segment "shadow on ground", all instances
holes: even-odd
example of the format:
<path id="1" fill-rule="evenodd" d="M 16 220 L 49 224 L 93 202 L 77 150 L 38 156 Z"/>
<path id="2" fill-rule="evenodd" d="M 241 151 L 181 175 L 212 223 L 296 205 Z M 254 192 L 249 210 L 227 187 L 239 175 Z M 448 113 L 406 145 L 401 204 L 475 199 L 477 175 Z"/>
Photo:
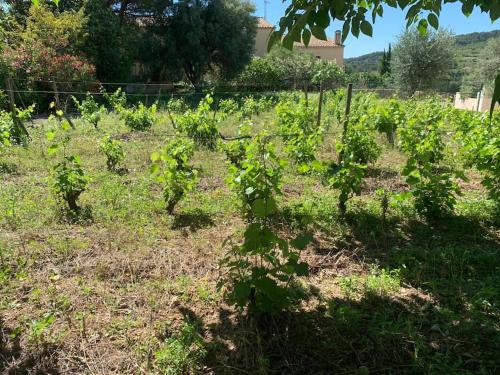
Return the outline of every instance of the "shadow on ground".
<path id="1" fill-rule="evenodd" d="M 173 220 L 172 229 L 177 229 L 188 228 L 191 232 L 195 232 L 200 229 L 214 225 L 214 221 L 212 219 L 210 215 L 199 209 L 195 209 L 195 210 L 175 215 Z"/>
<path id="2" fill-rule="evenodd" d="M 0 373 L 8 375 L 35 374 L 48 374 L 55 375 L 59 374 L 56 348 L 48 344 L 39 345 L 29 349 L 22 347 L 19 338 L 21 336 L 5 326 L 2 318 L 0 315 Z"/>
<path id="3" fill-rule="evenodd" d="M 500 325 L 500 241 L 497 231 L 473 219 L 457 215 L 438 223 L 430 224 L 416 220 L 399 223 L 391 218 L 383 228 L 377 215 L 361 210 L 347 217 L 353 241 L 363 244 L 365 250 L 360 255 L 366 263 L 388 270 L 398 270 L 401 282 L 401 291 L 392 295 L 365 291 L 357 296 L 330 299 L 315 297 L 316 303 L 308 303 L 309 308 L 284 314 L 277 318 L 260 321 L 220 308 L 218 322 L 205 327 L 204 335 L 213 338 L 207 365 L 216 374 L 250 373 L 275 374 L 369 374 L 375 373 L 406 374 L 495 374 L 500 372 Z M 185 309 L 184 314 L 187 319 L 197 319 L 194 313 Z"/>

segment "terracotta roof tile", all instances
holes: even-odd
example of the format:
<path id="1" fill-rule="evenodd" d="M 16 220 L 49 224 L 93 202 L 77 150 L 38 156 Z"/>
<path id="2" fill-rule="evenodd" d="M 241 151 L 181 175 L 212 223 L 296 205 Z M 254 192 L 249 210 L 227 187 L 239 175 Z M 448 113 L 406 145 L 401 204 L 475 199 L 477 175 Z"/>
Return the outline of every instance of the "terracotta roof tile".
<path id="1" fill-rule="evenodd" d="M 321 40 L 316 38 L 312 36 L 309 42 L 308 47 L 331 47 L 342 46 L 338 44 L 336 44 L 334 40 L 329 38 L 326 40 Z M 300 48 L 306 48 L 304 44 L 298 42 L 294 42 L 294 46 Z"/>
<path id="2" fill-rule="evenodd" d="M 268 21 L 261 17 L 259 17 L 257 18 L 258 22 L 257 28 L 269 29 L 273 29 L 275 27 L 268 22 Z"/>

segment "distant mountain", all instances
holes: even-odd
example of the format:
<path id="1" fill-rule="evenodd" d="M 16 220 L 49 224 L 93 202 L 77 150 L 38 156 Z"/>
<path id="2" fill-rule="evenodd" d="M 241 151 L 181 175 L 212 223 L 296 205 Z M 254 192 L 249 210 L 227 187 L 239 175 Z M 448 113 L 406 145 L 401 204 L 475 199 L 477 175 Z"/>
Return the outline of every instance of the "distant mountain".
<path id="1" fill-rule="evenodd" d="M 456 55 L 456 59 L 457 65 L 453 73 L 454 81 L 460 80 L 462 76 L 468 69 L 476 61 L 480 51 L 489 39 L 493 38 L 500 37 L 500 29 L 488 32 L 477 32 L 455 36 L 456 46 L 457 44 Z M 374 52 L 371 53 L 351 58 L 346 58 L 345 61 L 346 66 L 353 72 L 379 72 L 380 62 L 383 52 Z"/>

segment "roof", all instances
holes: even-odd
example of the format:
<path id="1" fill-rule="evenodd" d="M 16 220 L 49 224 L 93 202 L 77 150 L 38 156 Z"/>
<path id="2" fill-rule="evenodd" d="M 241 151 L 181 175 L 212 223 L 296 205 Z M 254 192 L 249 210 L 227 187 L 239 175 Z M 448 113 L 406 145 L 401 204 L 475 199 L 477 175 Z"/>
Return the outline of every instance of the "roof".
<path id="1" fill-rule="evenodd" d="M 301 42 L 294 42 L 294 46 L 298 48 L 311 48 L 334 47 L 339 47 L 343 44 L 337 44 L 334 39 L 329 38 L 326 40 L 321 40 L 313 36 L 311 36 L 309 43 L 307 47 Z M 258 23 L 257 28 L 262 29 L 274 29 L 274 26 L 265 19 L 261 17 L 257 17 Z"/>
<path id="2" fill-rule="evenodd" d="M 306 47 L 303 43 L 299 42 L 294 42 L 294 46 L 300 48 L 306 48 L 331 47 L 337 47 L 342 46 L 341 44 L 337 44 L 334 39 L 329 38 L 326 40 L 321 40 L 312 36 L 311 37 L 308 46 Z"/>
<path id="3" fill-rule="evenodd" d="M 266 29 L 272 29 L 275 27 L 268 22 L 268 21 L 261 17 L 258 17 L 257 20 L 258 21 L 257 28 Z"/>

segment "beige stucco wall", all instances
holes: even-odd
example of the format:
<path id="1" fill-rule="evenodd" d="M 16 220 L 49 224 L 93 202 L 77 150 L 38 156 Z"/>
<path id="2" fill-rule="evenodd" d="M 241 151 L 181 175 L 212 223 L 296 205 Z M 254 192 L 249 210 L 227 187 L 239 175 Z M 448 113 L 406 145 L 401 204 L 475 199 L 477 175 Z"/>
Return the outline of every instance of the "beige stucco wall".
<path id="1" fill-rule="evenodd" d="M 343 53 L 344 47 L 342 46 L 337 46 L 335 47 L 299 47 L 298 49 L 305 52 L 310 53 L 315 56 L 323 60 L 335 61 L 339 67 L 343 67 L 344 63 L 343 57 Z"/>
<path id="2" fill-rule="evenodd" d="M 257 30 L 255 41 L 255 46 L 254 55 L 259 57 L 263 57 L 267 52 L 267 46 L 269 37 L 273 29 L 269 29 L 259 28 Z"/>
<path id="3" fill-rule="evenodd" d="M 469 110 L 485 112 L 485 111 L 489 111 L 491 104 L 492 98 L 487 96 L 483 94 L 479 95 L 475 98 L 462 98 L 460 92 L 455 93 L 454 107 L 458 109 L 465 109 Z M 499 108 L 500 106 L 496 104 L 495 108 Z"/>
<path id="4" fill-rule="evenodd" d="M 343 55 L 344 46 L 337 46 L 335 47 L 298 47 L 299 50 L 313 54 L 315 56 L 325 60 L 335 61 L 341 68 L 344 64 Z M 258 28 L 256 33 L 254 55 L 259 57 L 263 57 L 267 52 L 267 46 L 269 37 L 273 29 Z"/>

